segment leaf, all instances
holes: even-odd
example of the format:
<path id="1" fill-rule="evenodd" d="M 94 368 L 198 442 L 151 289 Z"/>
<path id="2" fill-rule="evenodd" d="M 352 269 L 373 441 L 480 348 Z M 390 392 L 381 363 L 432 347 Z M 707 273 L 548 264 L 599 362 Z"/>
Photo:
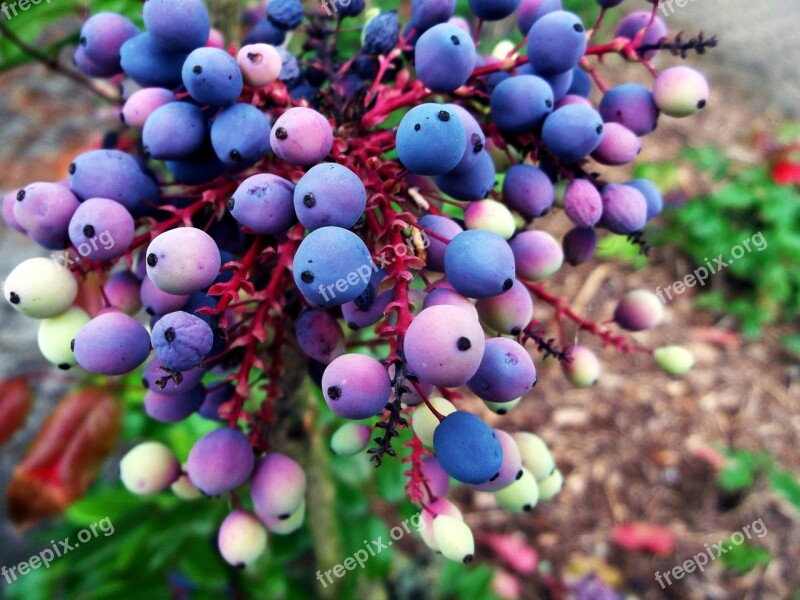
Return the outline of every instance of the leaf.
<path id="1" fill-rule="evenodd" d="M 634 522 L 617 525 L 612 532 L 612 541 L 624 549 L 631 551 L 642 551 L 660 555 L 669 555 L 674 551 L 675 543 L 675 536 L 669 528 L 655 524 L 640 522 Z"/>
<path id="2" fill-rule="evenodd" d="M 773 469 L 770 474 L 770 482 L 772 489 L 784 496 L 788 500 L 796 507 L 800 509 L 800 482 L 794 474 L 788 471 Z"/>
<path id="3" fill-rule="evenodd" d="M 108 388 L 85 388 L 66 395 L 44 422 L 22 461 L 15 469 L 7 491 L 8 509 L 12 522 L 19 527 L 27 526 L 45 517 L 61 514 L 73 501 L 81 497 L 96 478 L 103 463 L 113 449 L 121 429 L 122 405 Z"/>
<path id="4" fill-rule="evenodd" d="M 18 377 L 0 381 L 0 447 L 9 440 L 17 430 L 23 426 L 33 404 L 33 394 L 27 377 Z"/>
<path id="5" fill-rule="evenodd" d="M 726 569 L 737 571 L 743 574 L 748 572 L 758 566 L 768 564 L 772 558 L 771 554 L 765 550 L 754 546 L 745 540 L 741 545 L 734 545 L 731 541 L 727 541 L 723 546 L 727 551 L 720 556 L 720 560 Z"/>
<path id="6" fill-rule="evenodd" d="M 751 487 L 754 483 L 758 467 L 758 461 L 754 454 L 742 451 L 738 451 L 731 454 L 719 474 L 718 479 L 718 483 L 723 490 L 730 491 L 739 491 Z"/>

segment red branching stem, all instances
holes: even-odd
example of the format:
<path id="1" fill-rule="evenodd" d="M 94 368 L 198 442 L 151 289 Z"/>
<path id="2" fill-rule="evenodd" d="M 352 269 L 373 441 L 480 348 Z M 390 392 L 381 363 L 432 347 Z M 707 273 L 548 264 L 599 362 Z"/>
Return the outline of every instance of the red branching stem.
<path id="1" fill-rule="evenodd" d="M 626 336 L 616 335 L 604 324 L 589 320 L 579 315 L 571 308 L 567 299 L 550 294 L 545 288 L 543 284 L 538 284 L 522 281 L 525 286 L 536 296 L 554 308 L 555 312 L 555 318 L 559 325 L 562 346 L 566 340 L 565 331 L 561 329 L 563 320 L 567 319 L 575 323 L 579 330 L 587 331 L 601 339 L 604 347 L 611 346 L 618 351 L 625 353 L 641 352 L 652 355 L 652 349 L 629 340 Z"/>
<path id="2" fill-rule="evenodd" d="M 432 404 L 430 400 L 418 382 L 410 378 L 406 380 L 410 382 L 419 394 L 428 408 L 431 412 L 438 420 L 440 422 L 444 420 L 445 416 L 440 413 Z"/>
<path id="3" fill-rule="evenodd" d="M 410 448 L 411 452 L 401 460 L 410 464 L 410 467 L 404 473 L 407 478 L 405 489 L 406 496 L 414 503 L 424 506 L 425 499 L 433 499 L 429 483 L 422 470 L 422 463 L 424 458 L 428 453 L 421 441 L 415 434 L 411 440 L 405 443 L 404 446 Z"/>

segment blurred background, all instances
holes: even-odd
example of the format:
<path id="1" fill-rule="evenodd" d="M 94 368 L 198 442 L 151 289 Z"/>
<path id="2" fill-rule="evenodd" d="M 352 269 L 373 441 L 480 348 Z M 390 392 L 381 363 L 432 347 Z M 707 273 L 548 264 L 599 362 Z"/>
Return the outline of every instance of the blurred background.
<path id="1" fill-rule="evenodd" d="M 562 495 L 522 517 L 510 517 L 481 496 L 459 489 L 454 498 L 478 536 L 478 561 L 466 568 L 431 554 L 416 536 L 407 536 L 347 577 L 341 597 L 372 598 L 576 598 L 800 598 L 800 268 L 800 46 L 798 1 L 690 0 L 665 18 L 671 33 L 717 35 L 719 46 L 689 61 L 709 77 L 713 92 L 707 108 L 691 120 L 662 119 L 658 130 L 648 137 L 633 174 L 655 179 L 671 207 L 648 227 L 647 238 L 653 249 L 645 260 L 623 238 L 607 237 L 592 265 L 561 269 L 551 287 L 596 321 L 611 314 L 617 298 L 628 289 L 666 287 L 709 259 L 761 231 L 769 246 L 667 304 L 666 324 L 636 338 L 649 346 L 682 343 L 696 355 L 697 367 L 682 379 L 671 379 L 645 358 L 600 351 L 604 372 L 596 388 L 575 390 L 562 378 L 559 366 L 536 359 L 540 385 L 512 414 L 489 422 L 505 429 L 535 431 L 548 442 L 566 479 Z M 17 532 L 0 502 L 0 565 L 11 565 L 107 516 L 114 522 L 115 532 L 8 586 L 0 578 L 0 596 L 11 598 L 307 598 L 322 593 L 314 578 L 311 537 L 306 528 L 288 538 L 272 537 L 268 556 L 244 573 L 226 568 L 214 549 L 215 531 L 227 508 L 220 502 L 183 503 L 174 498 L 136 499 L 115 481 L 119 455 L 141 437 L 164 439 L 182 455 L 208 426 L 192 421 L 166 429 L 145 421 L 138 394 L 128 394 L 121 449 L 107 461 L 101 480 L 64 515 Z M 80 85 L 40 64 L 18 64 L 0 39 L 0 191 L 13 190 L 34 181 L 61 179 L 75 154 L 98 145 L 105 132 L 119 128 L 117 114 Z M 387 532 L 415 512 L 404 500 L 402 468 L 390 461 L 375 473 L 364 456 L 350 459 L 329 458 L 337 492 L 335 513 L 347 555 Z M 26 423 L 0 451 L 0 488 L 5 489 L 28 444 L 77 374 L 55 374 L 38 354 L 35 324 L 1 303 L 0 378 L 35 372 L 36 401 Z M 768 533 L 729 550 L 705 570 L 661 589 L 653 577 L 760 519 Z M 53 23 L 42 4 L 22 13 L 11 26 L 57 41 L 81 27 L 79 17 Z M 0 222 L 0 279 L 24 258 L 48 254 Z M 605 70 L 611 83 L 648 80 L 642 68 L 609 56 Z M 491 50 L 492 39 L 521 39 L 514 23 L 499 23 L 483 32 L 481 50 Z M 137 13 L 138 1 L 74 2 L 69 6 Z M 594 0 L 564 1 L 592 24 L 598 8 Z M 615 13 L 649 8 L 643 0 L 626 0 Z M 321 419 L 321 435 L 329 436 L 334 420 Z M 548 229 L 563 232 L 568 227 L 555 216 Z M 663 55 L 658 65 L 678 63 L 681 59 Z"/>

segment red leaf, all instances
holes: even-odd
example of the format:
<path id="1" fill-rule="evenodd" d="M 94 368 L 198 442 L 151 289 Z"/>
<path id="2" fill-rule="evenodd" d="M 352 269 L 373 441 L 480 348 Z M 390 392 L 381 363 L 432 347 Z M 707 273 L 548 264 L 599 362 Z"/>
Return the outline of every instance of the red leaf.
<path id="1" fill-rule="evenodd" d="M 785 185 L 800 184 L 800 163 L 791 162 L 788 158 L 783 158 L 773 167 L 772 174 L 773 180 L 780 185 Z"/>
<path id="2" fill-rule="evenodd" d="M 88 388 L 72 392 L 65 396 L 43 424 L 22 461 L 15 469 L 7 491 L 9 514 L 14 525 L 24 527 L 42 518 L 59 514 L 72 502 L 82 496 L 97 476 L 103 463 L 113 450 L 121 428 L 122 406 L 111 390 L 100 388 Z"/>
<path id="3" fill-rule="evenodd" d="M 654 524 L 639 522 L 616 525 L 612 534 L 612 541 L 626 550 L 649 552 L 660 555 L 669 555 L 674 551 L 675 537 L 671 530 L 665 527 Z"/>
<path id="4" fill-rule="evenodd" d="M 483 539 L 496 555 L 515 571 L 523 575 L 528 575 L 535 572 L 539 561 L 539 557 L 537 551 L 522 539 L 514 535 L 500 534 L 487 534 Z"/>
<path id="5" fill-rule="evenodd" d="M 26 376 L 0 381 L 0 446 L 8 441 L 16 431 L 23 426 L 32 406 L 33 394 Z"/>

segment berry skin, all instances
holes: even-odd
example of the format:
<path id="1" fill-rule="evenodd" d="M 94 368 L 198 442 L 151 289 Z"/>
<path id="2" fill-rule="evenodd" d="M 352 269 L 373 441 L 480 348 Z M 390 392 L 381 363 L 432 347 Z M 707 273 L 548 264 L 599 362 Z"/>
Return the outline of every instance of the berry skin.
<path id="1" fill-rule="evenodd" d="M 282 518 L 272 517 L 268 515 L 259 515 L 260 521 L 266 526 L 270 533 L 281 535 L 290 535 L 299 529 L 304 523 L 306 511 L 306 500 L 302 499 L 298 508 L 287 517 Z"/>
<path id="2" fill-rule="evenodd" d="M 553 473 L 537 483 L 539 491 L 539 500 L 546 501 L 555 497 L 560 491 L 563 485 L 564 480 L 561 471 L 557 469 Z"/>
<path id="3" fill-rule="evenodd" d="M 623 84 L 613 88 L 604 94 L 599 107 L 599 111 L 604 121 L 619 123 L 637 135 L 642 136 L 651 132 L 656 128 L 659 112 L 651 92 L 639 84 Z"/>
<path id="4" fill-rule="evenodd" d="M 483 400 L 495 402 L 507 402 L 523 396 L 531 390 L 537 381 L 536 370 L 526 349 L 515 341 L 508 338 L 497 337 L 486 340 L 484 354 L 479 369 L 467 384 L 471 391 Z"/>
<path id="5" fill-rule="evenodd" d="M 485 401 L 482 402 L 489 410 L 498 415 L 506 415 L 521 402 L 522 398 L 518 398 L 508 402 L 500 403 Z"/>
<path id="6" fill-rule="evenodd" d="M 418 220 L 418 225 L 426 231 L 433 232 L 428 236 L 430 240 L 430 244 L 426 250 L 427 254 L 427 261 L 426 268 L 439 272 L 444 272 L 444 257 L 447 245 L 439 238 L 443 238 L 447 240 L 452 240 L 455 236 L 463 231 L 462 227 L 449 217 L 438 215 L 427 214 Z"/>
<path id="7" fill-rule="evenodd" d="M 176 52 L 167 50 L 162 47 L 151 33 L 147 32 L 135 36 L 127 40 L 120 48 L 120 64 L 126 75 L 143 87 L 159 87 L 171 89 L 180 85 L 182 81 L 182 69 L 188 53 L 182 51 Z"/>
<path id="8" fill-rule="evenodd" d="M 554 202 L 555 195 L 553 185 L 549 177 L 540 169 L 531 165 L 522 164 L 512 166 L 507 170 L 502 189 L 503 197 L 509 208 L 515 210 L 527 218 L 534 218 L 542 216 L 550 210 Z"/>
<path id="9" fill-rule="evenodd" d="M 655 294 L 646 290 L 634 290 L 625 294 L 616 307 L 614 313 L 614 319 L 619 326 L 630 331 L 641 331 L 654 328 L 663 320 L 664 312 L 664 305 Z"/>
<path id="10" fill-rule="evenodd" d="M 683 118 L 694 115 L 706 106 L 709 95 L 709 86 L 704 76 L 694 69 L 684 66 L 677 66 L 662 71 L 657 77 L 654 84 L 653 94 L 656 105 L 663 113 L 673 117 Z"/>
<path id="11" fill-rule="evenodd" d="M 293 165 L 308 166 L 319 162 L 327 156 L 331 150 L 333 142 L 333 132 L 330 124 L 324 116 L 313 109 L 302 107 L 293 107 L 286 111 L 275 121 L 270 134 L 270 146 L 277 156 Z"/>
<path id="12" fill-rule="evenodd" d="M 327 365 L 345 353 L 345 341 L 342 329 L 337 320 L 325 311 L 317 309 L 307 309 L 300 314 L 296 321 L 295 330 L 298 344 L 303 352 L 310 358 Z"/>
<path id="13" fill-rule="evenodd" d="M 597 244 L 597 234 L 593 228 L 587 228 L 575 227 L 566 233 L 562 242 L 565 259 L 571 266 L 576 266 L 590 260 L 594 255 Z"/>
<path id="14" fill-rule="evenodd" d="M 135 227 L 133 218 L 128 210 L 118 202 L 102 198 L 92 198 L 82 203 L 77 209 L 70 220 L 68 233 L 71 241 L 81 255 L 95 261 L 105 261 L 124 255 L 128 249 L 133 239 Z"/>
<path id="15" fill-rule="evenodd" d="M 640 138 L 622 125 L 613 122 L 604 124 L 604 133 L 602 141 L 592 153 L 591 157 L 602 164 L 619 166 L 632 162 L 641 151 L 642 145 Z"/>
<path id="16" fill-rule="evenodd" d="M 326 369 L 322 378 L 322 388 L 326 403 L 334 413 L 344 418 L 356 420 L 372 417 L 381 412 L 389 400 L 391 393 L 391 383 L 385 367 L 377 360 L 368 356 L 357 354 L 346 354 L 334 360 Z"/>
<path id="17" fill-rule="evenodd" d="M 658 42 L 668 35 L 668 27 L 660 17 L 656 16 L 651 25 L 651 10 L 639 11 L 628 14 L 620 21 L 615 30 L 614 36 L 634 39 L 639 32 L 650 24 L 642 39 L 642 44 L 647 45 L 654 44 Z M 644 53 L 645 58 L 650 59 L 658 53 L 658 50 L 650 50 Z"/>
<path id="18" fill-rule="evenodd" d="M 294 257 L 293 272 L 295 282 L 302 295 L 312 304 L 318 306 L 337 306 L 356 298 L 365 290 L 369 283 L 373 271 L 372 260 L 365 244 L 357 235 L 345 229 L 337 227 L 322 227 L 312 232 L 303 240 Z"/>
<path id="19" fill-rule="evenodd" d="M 90 17 L 81 28 L 79 40 L 79 49 L 85 56 L 97 69 L 94 76 L 109 77 L 121 72 L 121 68 L 119 55 L 122 44 L 140 33 L 138 27 L 126 17 L 112 12 L 100 12 Z"/>
<path id="20" fill-rule="evenodd" d="M 182 309 L 186 304 L 189 298 L 189 294 L 169 294 L 160 290 L 146 275 L 140 286 L 140 299 L 146 313 L 151 316 L 160 317 L 168 313 Z"/>
<path id="21" fill-rule="evenodd" d="M 458 104 L 445 104 L 444 108 L 449 111 L 452 111 L 459 120 L 464 128 L 467 142 L 460 162 L 452 169 L 451 174 L 469 171 L 477 162 L 486 143 L 486 139 L 480 125 L 472 114 Z"/>
<path id="22" fill-rule="evenodd" d="M 510 244 L 514 257 L 517 272 L 520 278 L 529 281 L 538 281 L 546 279 L 559 270 L 563 263 L 564 256 L 561 246 L 548 232 L 529 230 L 520 233 L 511 240 Z"/>
<path id="23" fill-rule="evenodd" d="M 178 393 L 164 394 L 154 388 L 147 391 L 144 400 L 145 413 L 154 420 L 165 423 L 176 423 L 184 420 L 197 411 L 204 401 L 205 393 L 204 387 L 198 384 L 193 388 Z"/>
<path id="24" fill-rule="evenodd" d="M 528 33 L 528 60 L 535 73 L 547 76 L 554 75 L 568 71 L 575 67 L 585 51 L 587 46 L 585 29 L 579 17 L 572 13 L 565 11 L 555 11 L 544 15 L 535 22 Z"/>
<path id="25" fill-rule="evenodd" d="M 133 156 L 117 150 L 95 150 L 80 154 L 69 167 L 69 187 L 79 199 L 104 198 L 117 201 L 131 211 L 142 206 L 143 201 L 157 205 L 159 201 L 159 188 L 155 181 L 145 172 Z"/>
<path id="26" fill-rule="evenodd" d="M 160 234 L 151 242 L 146 251 L 147 275 L 160 290 L 170 294 L 188 294 L 205 288 L 212 284 L 219 273 L 221 262 L 220 252 L 214 240 L 204 231 L 191 227 L 181 227 Z"/>
<path id="27" fill-rule="evenodd" d="M 419 80 L 434 92 L 452 92 L 466 83 L 475 67 L 477 57 L 474 43 L 471 37 L 457 26 L 447 23 L 443 23 L 434 26 L 421 35 L 415 46 L 415 66 Z"/>
<path id="28" fill-rule="evenodd" d="M 636 188 L 622 184 L 609 184 L 604 187 L 601 193 L 603 208 L 602 224 L 613 233 L 628 235 L 642 230 L 645 226 L 647 215 L 647 203 L 643 194 Z"/>
<path id="29" fill-rule="evenodd" d="M 358 423 L 346 423 L 337 429 L 334 433 L 331 439 L 331 448 L 334 454 L 341 456 L 353 456 L 363 451 L 369 443 L 371 438 L 371 428 L 366 425 Z"/>
<path id="30" fill-rule="evenodd" d="M 574 179 L 568 186 L 564 194 L 563 202 L 565 214 L 577 227 L 590 228 L 597 224 L 602 217 L 603 205 L 600 193 L 592 182 L 586 179 Z"/>
<path id="31" fill-rule="evenodd" d="M 283 178 L 273 174 L 261 173 L 252 176 L 242 182 L 227 204 L 232 217 L 239 223 L 257 233 L 267 235 L 274 235 L 286 232 L 296 221 L 293 203 L 294 184 Z"/>
<path id="32" fill-rule="evenodd" d="M 495 433 L 499 440 L 502 448 L 503 456 L 503 460 L 498 477 L 482 484 L 477 484 L 472 486 L 474 490 L 489 492 L 497 491 L 513 483 L 520 475 L 522 467 L 522 461 L 519 449 L 511 435 L 501 430 L 495 429 Z"/>
<path id="33" fill-rule="evenodd" d="M 265 552 L 267 543 L 267 534 L 264 526 L 255 515 L 247 511 L 241 510 L 235 510 L 227 516 L 221 525 L 218 534 L 218 547 L 223 558 L 231 565 L 237 568 L 243 568 L 253 563 Z"/>
<path id="34" fill-rule="evenodd" d="M 505 205 L 495 200 L 479 200 L 481 201 L 471 203 L 464 211 L 464 223 L 468 229 L 481 229 L 494 232 L 505 240 L 509 239 L 513 236 L 517 226 L 514 217 Z"/>
<path id="35" fill-rule="evenodd" d="M 452 239 L 445 252 L 445 272 L 450 283 L 462 295 L 474 298 L 485 298 L 499 295 L 511 288 L 515 277 L 514 255 L 510 246 L 501 236 L 494 232 L 483 230 L 469 230 L 459 234 Z"/>
<path id="36" fill-rule="evenodd" d="M 404 115 L 398 127 L 396 139 L 398 156 L 403 165 L 412 172 L 421 175 L 442 175 L 454 169 L 461 161 L 467 144 L 466 133 L 460 119 L 456 117 L 455 112 L 440 104 L 427 103 L 416 106 Z"/>
<path id="37" fill-rule="evenodd" d="M 647 208 L 647 214 L 646 218 L 648 221 L 662 212 L 664 204 L 662 195 L 658 187 L 651 181 L 644 179 L 637 179 L 626 182 L 625 184 L 640 191 L 646 200 Z"/>
<path id="38" fill-rule="evenodd" d="M 469 0 L 469 6 L 475 16 L 479 19 L 490 21 L 494 21 L 502 19 L 510 15 L 516 11 L 520 4 L 520 0 Z"/>
<path id="39" fill-rule="evenodd" d="M 258 463 L 252 477 L 250 490 L 255 512 L 262 520 L 266 517 L 285 519 L 291 516 L 300 506 L 306 491 L 306 476 L 299 464 L 288 456 L 275 452 L 271 452 Z"/>
<path id="40" fill-rule="evenodd" d="M 427 482 L 427 486 L 423 486 L 423 492 L 426 498 L 424 501 L 429 502 L 437 498 L 443 498 L 446 494 L 449 488 L 449 476 L 444 470 L 438 462 L 435 456 L 428 455 L 423 458 L 421 467 L 421 471 Z M 430 495 L 427 493 L 430 489 Z"/>
<path id="41" fill-rule="evenodd" d="M 39 327 L 37 339 L 39 348 L 42 354 L 48 361 L 62 370 L 66 370 L 78 363 L 77 362 L 71 349 L 71 342 L 79 330 L 89 322 L 90 318 L 81 308 L 73 307 L 58 316 L 42 320 Z"/>
<path id="42" fill-rule="evenodd" d="M 135 274 L 129 271 L 120 271 L 111 275 L 108 280 L 103 286 L 102 291 L 104 296 L 108 299 L 110 306 L 116 308 L 129 315 L 133 315 L 139 311 L 142 307 L 140 299 L 140 294 L 141 284 Z"/>
<path id="43" fill-rule="evenodd" d="M 445 174 L 436 177 L 435 181 L 440 190 L 456 199 L 466 201 L 474 201 L 486 198 L 495 186 L 496 180 L 496 169 L 490 154 L 486 151 L 480 151 L 472 166 L 463 171 L 453 170 Z"/>
<path id="44" fill-rule="evenodd" d="M 426 404 L 420 404 L 414 411 L 412 415 L 412 424 L 415 434 L 425 446 L 433 447 L 433 438 L 435 430 L 440 423 L 438 419 L 430 410 Z M 445 416 L 456 411 L 456 407 L 446 399 L 440 397 L 436 397 L 429 400 L 437 412 Z"/>
<path id="45" fill-rule="evenodd" d="M 554 459 L 550 451 L 544 441 L 538 436 L 532 433 L 526 432 L 517 432 L 512 435 L 520 452 L 523 465 L 530 473 L 536 481 L 541 481 L 548 477 L 554 471 L 556 467 Z"/>
<path id="46" fill-rule="evenodd" d="M 269 141 L 270 123 L 268 118 L 258 109 L 248 104 L 236 103 L 219 113 L 215 118 L 210 129 L 210 137 L 212 146 L 217 157 L 226 165 L 232 167 L 243 168 L 254 164 L 263 158 L 270 150 Z"/>
<path id="47" fill-rule="evenodd" d="M 501 444 L 495 432 L 478 417 L 474 414 L 462 411 L 457 411 L 446 416 L 435 429 L 433 439 L 434 451 L 441 466 L 451 477 L 463 483 L 478 484 L 487 482 L 499 472 L 503 459 L 503 452 Z"/>
<path id="48" fill-rule="evenodd" d="M 523 468 L 521 477 L 506 487 L 493 493 L 499 506 L 508 512 L 514 514 L 520 514 L 524 512 L 529 512 L 535 507 L 539 500 L 539 491 L 537 482 L 530 472 L 527 468 Z"/>
<path id="49" fill-rule="evenodd" d="M 182 80 L 192 98 L 199 103 L 214 106 L 227 106 L 233 103 L 241 93 L 243 86 L 242 74 L 234 58 L 222 49 L 204 47 L 196 49 L 187 57 L 182 69 Z"/>
<path id="50" fill-rule="evenodd" d="M 203 111 L 196 105 L 184 102 L 170 102 L 154 110 L 146 120 L 142 133 L 142 143 L 150 157 L 163 160 L 175 160 L 187 158 L 201 148 L 208 135 L 208 125 Z"/>
<path id="51" fill-rule="evenodd" d="M 352 227 L 356 224 L 366 208 L 367 200 L 366 190 L 359 176 L 346 166 L 335 163 L 322 163 L 311 168 L 298 182 L 294 190 L 293 203 L 297 218 L 306 229 L 313 230 L 326 226 L 335 226 L 347 229 Z"/>
<path id="52" fill-rule="evenodd" d="M 595 353 L 591 350 L 583 346 L 568 346 L 563 350 L 568 359 L 566 362 L 562 361 L 561 364 L 563 372 L 572 385 L 579 388 L 587 388 L 596 384 L 601 372 L 600 364 Z"/>
<path id="53" fill-rule="evenodd" d="M 585 158 L 595 150 L 601 143 L 604 137 L 604 126 L 602 118 L 594 109 L 578 104 L 571 104 L 557 109 L 545 119 L 542 131 L 542 140 L 549 151 L 559 159 L 565 162 L 575 162 Z"/>
<path id="54" fill-rule="evenodd" d="M 485 340 L 483 330 L 474 314 L 456 306 L 443 305 L 430 307 L 423 310 L 414 318 L 405 336 L 404 349 L 408 368 L 423 381 L 439 386 L 454 387 L 465 384 L 477 372 L 484 350 Z"/>
<path id="55" fill-rule="evenodd" d="M 554 101 L 552 90 L 547 82 L 543 79 L 534 75 L 517 75 L 504 80 L 495 87 L 490 96 L 490 104 L 492 121 L 504 132 L 512 134 L 531 133 L 537 130 L 548 115 L 552 112 Z"/>
<path id="56" fill-rule="evenodd" d="M 191 449 L 187 463 L 187 474 L 194 485 L 206 495 L 217 495 L 237 488 L 249 479 L 254 467 L 254 459 L 251 446 L 244 434 L 238 430 L 225 427 L 210 432 L 198 440 Z"/>
<path id="57" fill-rule="evenodd" d="M 171 485 L 170 488 L 177 497 L 183 500 L 190 501 L 198 499 L 202 497 L 202 493 L 197 489 L 185 473 L 179 476 Z"/>
<path id="58" fill-rule="evenodd" d="M 522 0 L 517 12 L 517 17 L 519 30 L 523 35 L 527 35 L 530 29 L 536 21 L 548 13 L 562 10 L 562 0 Z"/>
<path id="59" fill-rule="evenodd" d="M 257 43 L 243 46 L 237 54 L 237 63 L 242 72 L 244 81 L 247 85 L 258 88 L 266 86 L 278 79 L 282 65 L 281 56 L 273 45 L 265 43 Z"/>
<path id="60" fill-rule="evenodd" d="M 428 504 L 428 510 L 422 511 L 422 518 L 420 522 L 419 532 L 425 544 L 432 550 L 438 552 L 439 548 L 434 536 L 433 521 L 440 516 L 445 515 L 463 521 L 463 515 L 456 505 L 445 498 L 441 497 Z"/>
<path id="61" fill-rule="evenodd" d="M 473 561 L 475 549 L 474 540 L 470 527 L 462 520 L 446 515 L 439 515 L 433 519 L 433 536 L 438 549 L 447 559 L 467 564 Z"/>
<path id="62" fill-rule="evenodd" d="M 303 17 L 303 8 L 302 3 L 298 0 L 271 0 L 268 6 L 267 18 L 271 24 L 279 30 L 288 31 L 296 28 L 302 23 Z"/>
<path id="63" fill-rule="evenodd" d="M 175 371 L 186 371 L 194 368 L 201 364 L 212 348 L 213 342 L 213 333 L 210 326 L 202 319 L 194 315 L 181 311 L 177 311 L 166 315 L 159 319 L 153 328 L 151 336 L 153 348 L 160 362 L 169 369 Z"/>
<path id="64" fill-rule="evenodd" d="M 158 442 L 145 442 L 136 446 L 127 452 L 120 462 L 120 477 L 123 484 L 129 491 L 138 495 L 151 495 L 166 489 L 181 475 L 181 465 L 170 450 L 164 445 Z"/>
<path id="65" fill-rule="evenodd" d="M 160 46 L 167 50 L 175 52 L 188 52 L 205 45 L 209 38 L 210 28 L 210 20 L 208 12 L 202 0 L 147 0 L 144 5 L 143 17 L 146 29 L 154 38 Z"/>
<path id="66" fill-rule="evenodd" d="M 533 317 L 533 301 L 530 293 L 524 285 L 516 278 L 511 288 L 507 291 L 497 296 L 478 300 L 476 304 L 476 308 L 481 320 L 488 328 L 502 334 L 517 336 L 528 325 Z"/>
<path id="67" fill-rule="evenodd" d="M 74 339 L 73 353 L 78 364 L 90 373 L 101 375 L 123 375 L 135 369 L 146 360 L 150 352 L 150 337 L 146 329 L 136 320 L 122 312 L 106 312 L 97 316 L 79 330 Z"/>
<path id="68" fill-rule="evenodd" d="M 11 306 L 27 317 L 38 319 L 45 319 L 57 316 L 67 310 L 72 304 L 78 294 L 78 286 L 76 280 L 68 270 L 53 260 L 46 258 L 32 258 L 24 261 L 14 268 L 3 283 L 4 296 Z"/>
<path id="69" fill-rule="evenodd" d="M 66 186 L 55 183 L 33 183 L 17 192 L 16 201 L 13 206 L 14 217 L 20 226 L 24 228 L 29 236 L 46 247 L 59 249 L 68 247 L 68 232 L 71 219 L 80 206 L 79 202 Z"/>
<path id="70" fill-rule="evenodd" d="M 688 372 L 694 366 L 694 357 L 690 352 L 681 346 L 674 345 L 672 346 L 667 346 L 656 349 L 653 354 L 655 361 L 660 368 L 667 373 L 674 376 L 680 376 Z"/>
<path id="71" fill-rule="evenodd" d="M 139 129 L 143 127 L 149 116 L 158 108 L 175 101 L 175 94 L 172 90 L 156 87 L 150 87 L 135 91 L 125 102 L 120 113 L 120 118 L 125 125 Z"/>
<path id="72" fill-rule="evenodd" d="M 396 11 L 390 11 L 379 14 L 368 22 L 364 28 L 363 37 L 363 52 L 368 55 L 383 55 L 387 54 L 397 45 L 399 34 L 399 25 Z"/>

